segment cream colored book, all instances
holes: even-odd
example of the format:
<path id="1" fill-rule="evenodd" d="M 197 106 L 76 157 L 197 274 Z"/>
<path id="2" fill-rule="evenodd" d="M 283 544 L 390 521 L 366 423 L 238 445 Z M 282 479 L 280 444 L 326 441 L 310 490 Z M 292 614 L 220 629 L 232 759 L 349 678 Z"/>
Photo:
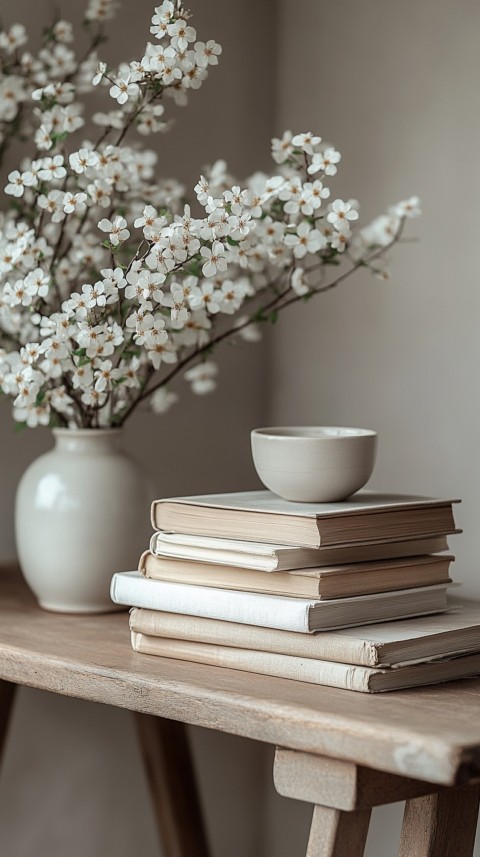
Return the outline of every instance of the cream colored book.
<path id="1" fill-rule="evenodd" d="M 480 674 L 480 652 L 448 659 L 387 669 L 365 667 L 247 649 L 242 649 L 193 641 L 189 641 L 149 636 L 132 631 L 131 639 L 134 650 L 146 654 L 260 674 L 360 692 L 371 693 L 439 683 L 454 679 L 472 677 Z"/>
<path id="2" fill-rule="evenodd" d="M 286 501 L 267 490 L 156 500 L 152 505 L 152 521 L 154 528 L 168 532 L 196 534 L 216 537 L 286 544 L 314 548 L 322 546 L 337 546 L 394 541 L 448 534 L 456 531 L 451 504 L 458 501 L 397 494 L 384 494 L 367 490 L 360 491 L 347 500 L 336 503 L 308 504 Z"/>
<path id="3" fill-rule="evenodd" d="M 147 635 L 276 653 L 372 667 L 387 666 L 446 657 L 480 650 L 480 602 L 451 597 L 449 603 L 452 609 L 446 613 L 394 621 L 308 635 L 204 618 L 145 609 L 132 609 L 129 618 L 131 630 Z"/>
<path id="4" fill-rule="evenodd" d="M 376 621 L 387 621 L 401 617 L 438 612 L 447 609 L 447 586 L 441 585 L 325 601 L 228 590 L 210 587 L 203 587 L 148 579 L 137 572 L 118 572 L 113 577 L 111 587 L 112 600 L 119 604 L 220 619 L 226 622 L 236 622 L 304 633 L 363 624 Z"/>
<path id="5" fill-rule="evenodd" d="M 445 536 L 375 544 L 335 547 L 304 548 L 294 546 L 208 537 L 186 533 L 169 533 L 158 531 L 151 536 L 150 551 L 155 555 L 238 567 L 270 572 L 312 567 L 318 567 L 439 553 L 448 550 L 448 544 Z"/>
<path id="6" fill-rule="evenodd" d="M 363 595 L 451 582 L 448 573 L 452 556 L 424 556 L 349 565 L 268 573 L 242 568 L 157 556 L 147 551 L 142 554 L 139 563 L 139 570 L 148 578 L 173 582 L 235 590 L 324 600 Z"/>

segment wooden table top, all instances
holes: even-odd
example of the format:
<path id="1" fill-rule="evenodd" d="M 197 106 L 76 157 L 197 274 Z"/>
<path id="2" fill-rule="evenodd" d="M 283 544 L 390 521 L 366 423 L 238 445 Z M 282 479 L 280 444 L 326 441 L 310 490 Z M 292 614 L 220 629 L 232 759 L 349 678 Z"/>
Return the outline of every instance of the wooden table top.
<path id="1" fill-rule="evenodd" d="M 161 716 L 286 747 L 356 762 L 376 769 L 443 784 L 461 783 L 480 776 L 480 678 L 427 688 L 370 695 L 209 666 L 193 664 L 135 653 L 131 648 L 127 612 L 81 616 L 51 613 L 40 609 L 17 574 L 0 569 L 0 678 L 27 686 Z"/>

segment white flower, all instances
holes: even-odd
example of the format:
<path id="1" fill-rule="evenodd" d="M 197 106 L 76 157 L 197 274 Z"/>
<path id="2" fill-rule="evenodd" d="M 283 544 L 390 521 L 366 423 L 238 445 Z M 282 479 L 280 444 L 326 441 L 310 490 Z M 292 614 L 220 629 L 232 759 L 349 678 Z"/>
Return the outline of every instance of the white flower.
<path id="1" fill-rule="evenodd" d="M 313 155 L 315 148 L 321 143 L 321 137 L 313 135 L 312 132 L 303 133 L 297 134 L 293 137 L 291 142 L 295 148 L 300 148 L 304 152 L 308 154 Z"/>
<path id="2" fill-rule="evenodd" d="M 210 186 L 208 181 L 202 174 L 197 184 L 195 185 L 194 190 L 201 205 L 205 205 L 206 204 L 210 194 Z"/>
<path id="3" fill-rule="evenodd" d="M 223 313 L 232 314 L 238 310 L 244 300 L 246 293 L 246 287 L 245 282 L 241 280 L 235 283 L 231 280 L 227 280 L 222 283 L 218 297 L 220 300 L 220 309 Z"/>
<path id="4" fill-rule="evenodd" d="M 70 154 L 69 161 L 71 167 L 78 175 L 86 172 L 89 167 L 95 167 L 99 162 L 99 155 L 94 151 L 86 148 L 82 148 L 75 152 Z"/>
<path id="5" fill-rule="evenodd" d="M 97 306 L 102 307 L 106 305 L 105 285 L 101 282 L 97 282 L 94 286 L 87 284 L 82 285 L 82 292 L 84 296 L 85 303 L 87 308 L 91 309 Z"/>
<path id="6" fill-rule="evenodd" d="M 272 156 L 274 161 L 279 164 L 284 163 L 290 157 L 293 152 L 294 148 L 292 140 L 292 133 L 289 131 L 285 131 L 282 138 L 272 138 Z"/>
<path id="7" fill-rule="evenodd" d="M 88 21 L 96 21 L 103 22 L 112 18 L 113 18 L 118 4 L 115 0 L 89 0 L 89 2 L 85 14 L 85 19 Z"/>
<path id="8" fill-rule="evenodd" d="M 230 190 L 224 191 L 223 196 L 225 200 L 230 207 L 231 214 L 236 215 L 241 215 L 247 199 L 247 190 L 242 191 L 239 186 L 233 186 Z"/>
<path id="9" fill-rule="evenodd" d="M 310 285 L 306 282 L 304 269 L 298 266 L 293 272 L 291 278 L 291 284 L 292 288 L 298 296 L 302 296 L 306 294 L 310 291 Z"/>
<path id="10" fill-rule="evenodd" d="M 359 252 L 354 255 L 362 255 L 363 250 L 375 247 L 385 247 L 393 241 L 400 227 L 400 221 L 399 217 L 393 217 L 386 214 L 382 214 L 362 229 L 357 234 L 354 244 L 354 250 L 357 248 Z"/>
<path id="11" fill-rule="evenodd" d="M 357 220 L 359 216 L 358 212 L 351 202 L 345 202 L 341 199 L 337 199 L 331 204 L 329 213 L 327 215 L 327 221 L 333 225 L 336 230 L 341 231 L 350 231 L 349 221 Z"/>
<path id="12" fill-rule="evenodd" d="M 168 391 L 166 387 L 161 387 L 153 393 L 150 398 L 150 405 L 155 414 L 163 414 L 167 412 L 178 399 L 178 394 L 172 391 Z"/>
<path id="13" fill-rule="evenodd" d="M 216 377 L 218 373 L 218 368 L 216 364 L 211 361 L 206 361 L 190 369 L 185 372 L 184 376 L 187 381 L 191 383 L 192 391 L 197 394 L 201 395 L 213 392 L 216 388 Z"/>
<path id="14" fill-rule="evenodd" d="M 207 247 L 202 247 L 200 251 L 201 255 L 204 257 L 205 261 L 202 267 L 202 272 L 205 277 L 209 277 L 214 276 L 217 272 L 226 270 L 227 266 L 227 261 L 225 257 L 225 249 L 223 244 L 218 241 L 214 241 L 211 248 Z"/>
<path id="15" fill-rule="evenodd" d="M 316 180 L 313 182 L 308 182 L 303 184 L 301 196 L 301 203 L 300 208 L 303 214 L 312 216 L 316 210 L 317 210 L 321 207 L 322 201 L 330 196 L 330 190 L 324 187 L 320 180 Z"/>
<path id="16" fill-rule="evenodd" d="M 251 215 L 249 212 L 245 212 L 239 216 L 231 216 L 228 218 L 228 222 L 231 238 L 235 240 L 239 241 L 246 237 L 249 234 L 252 224 L 250 223 L 251 219 Z"/>
<path id="17" fill-rule="evenodd" d="M 395 216 L 400 217 L 414 218 L 419 216 L 421 214 L 420 201 L 419 197 L 414 196 L 393 205 L 389 210 L 389 213 Z"/>
<path id="18" fill-rule="evenodd" d="M 4 188 L 5 193 L 16 197 L 20 197 L 23 195 L 25 187 L 24 184 L 24 180 L 22 176 L 18 170 L 14 170 L 8 174 L 9 183 Z"/>
<path id="19" fill-rule="evenodd" d="M 137 98 L 140 94 L 140 88 L 136 82 L 130 82 L 130 74 L 126 79 L 118 78 L 115 84 L 110 87 L 109 94 L 114 99 L 121 105 L 125 104 L 128 100 Z"/>
<path id="20" fill-rule="evenodd" d="M 222 52 L 222 47 L 213 40 L 210 40 L 205 43 L 200 41 L 195 43 L 194 47 L 195 53 L 195 61 L 197 65 L 202 68 L 205 68 L 209 65 L 218 65 L 218 57 Z"/>
<path id="21" fill-rule="evenodd" d="M 41 167 L 39 170 L 38 175 L 41 180 L 48 181 L 61 179 L 66 176 L 66 170 L 64 166 L 64 161 L 63 156 L 59 155 L 54 155 L 56 156 L 44 158 L 41 162 Z"/>
<path id="22" fill-rule="evenodd" d="M 174 3 L 170 0 L 164 0 L 164 2 L 155 9 L 155 13 L 151 18 L 152 25 L 150 28 L 150 32 L 160 39 L 165 36 L 172 17 L 174 16 L 175 10 Z"/>
<path id="23" fill-rule="evenodd" d="M 86 189 L 88 194 L 94 203 L 99 206 L 105 208 L 110 206 L 112 188 L 110 184 L 101 180 L 95 180 L 93 183 L 88 185 Z"/>
<path id="24" fill-rule="evenodd" d="M 120 378 L 120 371 L 118 368 L 114 368 L 111 360 L 106 360 L 99 363 L 97 368 L 94 370 L 95 386 L 95 390 L 98 392 L 103 392 L 111 389 L 113 384 Z"/>
<path id="25" fill-rule="evenodd" d="M 171 343 L 167 341 L 163 342 L 156 340 L 150 344 L 147 339 L 145 343 L 145 347 L 147 349 L 147 356 L 157 371 L 162 363 L 173 363 L 177 362 L 177 355 Z"/>
<path id="26" fill-rule="evenodd" d="M 183 287 L 177 283 L 173 283 L 171 286 L 169 295 L 163 295 L 162 304 L 164 306 L 170 307 L 171 311 L 171 320 L 174 324 L 175 328 L 181 328 L 188 319 L 190 314 L 186 304 L 187 296 Z"/>
<path id="27" fill-rule="evenodd" d="M 50 394 L 50 405 L 57 413 L 61 413 L 67 416 L 72 416 L 74 412 L 72 399 L 68 394 L 64 386 L 62 385 L 53 389 Z"/>
<path id="28" fill-rule="evenodd" d="M 118 216 L 112 221 L 104 218 L 98 223 L 98 227 L 104 232 L 108 232 L 110 243 L 115 246 L 126 240 L 130 237 L 130 233 L 127 228 L 127 222 L 122 216 Z"/>
<path id="29" fill-rule="evenodd" d="M 191 290 L 189 301 L 191 308 L 195 310 L 206 308 L 211 314 L 215 314 L 220 311 L 222 300 L 223 300 L 221 291 L 215 288 L 213 282 L 204 282 L 200 287 L 196 287 Z"/>
<path id="30" fill-rule="evenodd" d="M 63 211 L 67 214 L 82 214 L 86 209 L 85 201 L 87 198 L 87 194 L 81 192 L 75 193 L 68 192 L 64 194 L 63 203 Z"/>
<path id="31" fill-rule="evenodd" d="M 160 231 L 166 223 L 165 217 L 160 217 L 158 214 L 157 209 L 150 205 L 144 207 L 143 212 L 141 217 L 137 217 L 134 222 L 134 228 L 143 228 L 143 231 L 146 238 L 150 238 Z"/>
<path id="32" fill-rule="evenodd" d="M 13 307 L 21 305 L 26 306 L 30 306 L 32 302 L 32 296 L 29 291 L 25 286 L 25 280 L 20 278 L 16 280 L 13 286 L 8 282 L 4 284 L 3 295 L 3 300 L 8 306 Z"/>
<path id="33" fill-rule="evenodd" d="M 9 31 L 0 32 L 0 48 L 6 51 L 7 53 L 12 54 L 21 46 L 26 43 L 27 37 L 25 27 L 21 24 L 13 24 Z"/>
<path id="34" fill-rule="evenodd" d="M 92 386 L 94 379 L 92 367 L 90 363 L 85 363 L 82 365 L 77 366 L 72 374 L 72 384 L 74 389 L 79 389 L 85 390 Z"/>
<path id="35" fill-rule="evenodd" d="M 40 426 L 48 426 L 50 422 L 51 411 L 48 403 L 43 403 L 40 405 L 31 404 L 26 407 L 14 407 L 13 414 L 15 421 L 19 423 L 25 423 L 30 428 L 34 428 Z"/>
<path id="36" fill-rule="evenodd" d="M 43 194 L 38 197 L 37 203 L 39 207 L 47 211 L 51 216 L 53 224 L 64 220 L 65 215 L 63 209 L 63 203 L 64 195 L 62 191 L 58 190 L 50 190 L 47 196 L 43 195 Z"/>
<path id="37" fill-rule="evenodd" d="M 235 326 L 239 329 L 238 334 L 245 342 L 254 343 L 261 341 L 262 337 L 262 333 L 258 324 L 254 322 L 251 322 L 245 325 L 245 323 L 249 320 L 247 316 L 242 316 L 237 319 Z"/>
<path id="38" fill-rule="evenodd" d="M 91 82 L 93 86 L 97 86 L 102 80 L 104 76 L 107 69 L 107 64 L 104 62 L 99 62 L 97 69 L 93 77 Z"/>
<path id="39" fill-rule="evenodd" d="M 81 402 L 90 407 L 98 409 L 104 405 L 107 399 L 107 395 L 104 391 L 103 393 L 93 388 L 88 388 L 83 393 L 81 397 Z"/>
<path id="40" fill-rule="evenodd" d="M 24 285 L 27 292 L 31 297 L 37 297 L 46 298 L 49 291 L 50 275 L 45 272 L 42 268 L 36 268 L 36 269 L 28 273 L 24 281 Z"/>
<path id="41" fill-rule="evenodd" d="M 322 249 L 326 246 L 326 239 L 319 230 L 312 228 L 307 221 L 302 221 L 298 226 L 295 234 L 287 234 L 284 239 L 287 246 L 292 247 L 295 258 L 302 258 L 308 253 L 315 253 Z"/>
<path id="42" fill-rule="evenodd" d="M 196 30 L 192 27 L 187 25 L 186 21 L 179 17 L 175 22 L 167 27 L 168 34 L 171 38 L 171 43 L 174 48 L 179 51 L 186 51 L 188 47 L 189 42 L 194 42 L 196 38 Z"/>
<path id="43" fill-rule="evenodd" d="M 320 171 L 324 171 L 326 175 L 334 176 L 337 172 L 337 164 L 341 158 L 341 154 L 332 147 L 328 147 L 322 152 L 313 154 L 311 162 L 307 170 L 309 174 L 314 174 Z"/>
<path id="44" fill-rule="evenodd" d="M 63 43 L 68 43 L 73 41 L 73 30 L 72 25 L 70 22 L 63 20 L 58 20 L 54 25 L 52 29 L 53 34 L 56 40 Z"/>
<path id="45" fill-rule="evenodd" d="M 349 238 L 349 230 L 344 229 L 341 231 L 335 231 L 331 237 L 329 241 L 331 247 L 339 252 L 343 252 L 347 245 Z"/>
<path id="46" fill-rule="evenodd" d="M 300 207 L 301 197 L 303 187 L 300 179 L 298 176 L 294 176 L 278 189 L 278 198 L 285 202 L 284 207 L 284 212 L 293 215 L 298 213 Z"/>

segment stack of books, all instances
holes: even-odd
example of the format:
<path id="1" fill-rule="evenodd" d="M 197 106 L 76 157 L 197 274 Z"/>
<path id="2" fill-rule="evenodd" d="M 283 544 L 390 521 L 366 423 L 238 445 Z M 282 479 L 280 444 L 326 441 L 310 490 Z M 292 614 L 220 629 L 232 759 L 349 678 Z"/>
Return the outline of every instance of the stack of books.
<path id="1" fill-rule="evenodd" d="M 452 557 L 448 552 L 447 536 L 456 532 L 452 500 L 361 491 L 348 501 L 332 504 L 293 504 L 266 491 L 155 500 L 152 509 L 153 534 L 149 550 L 141 555 L 138 571 L 114 574 L 111 593 L 114 602 L 134 608 L 130 613 L 131 645 L 140 652 L 366 692 L 394 689 L 473 675 L 480 673 L 480 609 L 471 603 L 452 610 L 447 595 Z"/>

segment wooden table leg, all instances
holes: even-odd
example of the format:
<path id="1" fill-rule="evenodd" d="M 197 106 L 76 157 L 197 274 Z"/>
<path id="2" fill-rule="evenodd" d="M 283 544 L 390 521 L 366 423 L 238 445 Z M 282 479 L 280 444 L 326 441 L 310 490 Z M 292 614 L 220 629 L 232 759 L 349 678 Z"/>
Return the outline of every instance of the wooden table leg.
<path id="1" fill-rule="evenodd" d="M 314 808 L 307 851 L 307 857 L 363 857 L 370 819 L 371 809 L 347 812 L 317 805 Z"/>
<path id="2" fill-rule="evenodd" d="M 193 763 L 185 724 L 145 714 L 137 713 L 135 715 L 142 753 L 165 857 L 208 857 L 209 853 L 199 797 L 197 791 Z"/>
<path id="3" fill-rule="evenodd" d="M 15 696 L 17 685 L 6 681 L 0 681 L 0 761 L 2 757 L 8 731 L 9 722 Z"/>
<path id="4" fill-rule="evenodd" d="M 434 794 L 407 801 L 404 816 L 399 857 L 472 857 L 474 845 L 479 803 L 479 786 L 468 786 L 460 788 L 453 788 Z"/>

